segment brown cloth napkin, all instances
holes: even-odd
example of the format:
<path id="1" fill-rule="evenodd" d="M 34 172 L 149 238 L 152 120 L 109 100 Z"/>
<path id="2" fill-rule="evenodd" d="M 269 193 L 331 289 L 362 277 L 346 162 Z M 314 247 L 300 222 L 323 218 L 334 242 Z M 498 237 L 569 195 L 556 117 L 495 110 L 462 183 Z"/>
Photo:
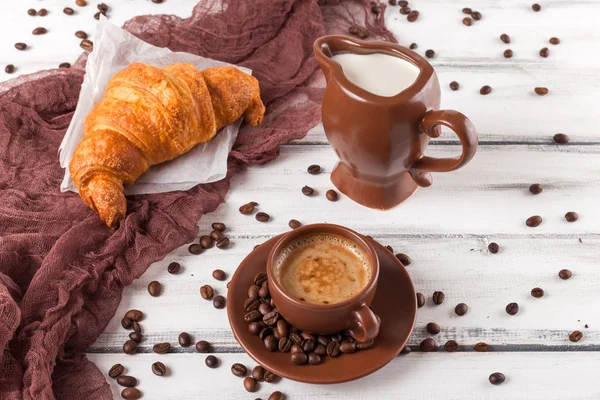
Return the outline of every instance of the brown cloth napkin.
<path id="1" fill-rule="evenodd" d="M 262 97 L 268 109 L 263 125 L 257 128 L 243 126 L 228 162 L 228 176 L 220 182 L 200 185 L 188 191 L 130 197 L 128 201 L 128 215 L 117 231 L 108 230 L 95 213 L 85 207 L 76 194 L 58 192 L 63 173 L 58 162 L 58 148 L 74 111 L 83 77 L 84 55 L 74 68 L 45 71 L 0 84 L 0 352 L 0 399 L 55 399 L 78 400 L 112 399 L 112 394 L 103 374 L 83 353 L 98 337 L 114 314 L 120 301 L 123 287 L 142 275 L 151 263 L 162 259 L 168 252 L 194 239 L 198 231 L 197 223 L 201 216 L 212 211 L 224 200 L 231 176 L 246 165 L 265 163 L 277 157 L 280 145 L 303 136 L 319 122 L 323 80 L 312 52 L 313 40 L 326 33 L 345 33 L 353 23 L 369 28 L 371 39 L 395 40 L 384 27 L 382 11 L 374 14 L 371 2 L 364 0 L 333 1 L 299 0 L 203 0 L 195 8 L 191 17 L 186 19 L 166 15 L 137 17 L 126 23 L 125 28 L 142 39 L 156 45 L 241 65 L 251 69 L 260 82 Z"/>

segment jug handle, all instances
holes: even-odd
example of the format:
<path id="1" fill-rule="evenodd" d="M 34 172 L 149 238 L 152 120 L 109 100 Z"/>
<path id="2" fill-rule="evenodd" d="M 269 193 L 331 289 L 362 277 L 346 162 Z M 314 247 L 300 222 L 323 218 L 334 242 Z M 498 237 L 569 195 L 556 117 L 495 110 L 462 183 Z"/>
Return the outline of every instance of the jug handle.
<path id="1" fill-rule="evenodd" d="M 437 158 L 424 156 L 415 163 L 410 172 L 413 179 L 420 187 L 429 187 L 432 183 L 432 178 L 430 172 L 446 172 L 455 170 L 467 164 L 473 157 L 477 149 L 478 143 L 478 134 L 476 129 L 472 123 L 466 116 L 459 112 L 452 110 L 430 110 L 425 115 L 421 123 L 422 129 L 426 134 L 432 138 L 437 138 L 440 134 L 440 130 L 434 127 L 441 125 L 448 127 L 456 133 L 462 145 L 462 154 L 456 158 Z"/>

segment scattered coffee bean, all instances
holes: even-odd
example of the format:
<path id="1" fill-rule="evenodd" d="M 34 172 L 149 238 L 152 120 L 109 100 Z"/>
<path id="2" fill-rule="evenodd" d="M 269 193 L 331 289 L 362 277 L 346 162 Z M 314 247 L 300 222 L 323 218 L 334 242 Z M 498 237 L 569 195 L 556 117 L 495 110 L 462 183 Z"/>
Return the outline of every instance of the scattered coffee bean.
<path id="1" fill-rule="evenodd" d="M 164 0 L 152 0 L 152 2 L 156 4 L 160 4 L 164 2 Z"/>
<path id="2" fill-rule="evenodd" d="M 576 212 L 570 211 L 565 214 L 565 219 L 569 222 L 574 222 L 578 220 L 578 215 Z"/>
<path id="3" fill-rule="evenodd" d="M 211 347 L 211 346 L 208 341 L 203 340 L 201 340 L 197 342 L 195 346 L 197 352 L 200 353 L 206 353 L 210 351 Z"/>
<path id="4" fill-rule="evenodd" d="M 59 68 L 70 68 L 71 66 L 72 65 L 68 62 L 64 62 L 60 64 L 59 63 Z"/>
<path id="5" fill-rule="evenodd" d="M 303 365 L 307 363 L 308 361 L 308 357 L 305 353 L 301 352 L 291 353 L 291 362 L 296 365 Z"/>
<path id="6" fill-rule="evenodd" d="M 397 0 L 388 0 L 388 3 L 393 6 L 397 5 Z"/>
<path id="7" fill-rule="evenodd" d="M 539 12 L 541 10 L 541 6 L 539 4 L 535 3 L 532 6 L 532 10 L 536 12 Z"/>
<path id="8" fill-rule="evenodd" d="M 509 303 L 506 307 L 506 312 L 510 315 L 516 315 L 519 311 L 519 307 L 517 303 L 513 302 L 511 303 Z"/>
<path id="9" fill-rule="evenodd" d="M 435 335 L 439 333 L 440 331 L 440 327 L 437 323 L 431 322 L 427 324 L 426 327 L 427 332 L 433 335 Z"/>
<path id="10" fill-rule="evenodd" d="M 488 248 L 489 252 L 493 254 L 497 254 L 499 252 L 499 248 L 500 249 L 498 244 L 494 242 L 490 242 L 492 243 L 489 243 Z"/>
<path id="11" fill-rule="evenodd" d="M 188 247 L 188 251 L 192 254 L 194 255 L 198 255 L 202 253 L 204 250 L 204 248 L 198 243 L 193 243 Z"/>
<path id="12" fill-rule="evenodd" d="M 142 333 L 142 329 L 140 324 L 136 321 L 133 321 L 132 324 L 132 328 L 135 334 L 136 333 L 140 334 Z"/>
<path id="13" fill-rule="evenodd" d="M 302 226 L 302 225 L 298 220 L 292 219 L 291 219 L 288 224 L 291 229 L 296 229 Z"/>
<path id="14" fill-rule="evenodd" d="M 121 393 L 121 397 L 126 400 L 137 400 L 141 398 L 142 394 L 140 390 L 136 388 L 132 387 L 128 387 L 130 388 L 125 388 Z"/>
<path id="15" fill-rule="evenodd" d="M 487 343 L 483 342 L 479 342 L 475 344 L 473 348 L 476 352 L 488 352 L 490 349 L 489 345 Z"/>
<path id="16" fill-rule="evenodd" d="M 541 216 L 537 215 L 530 217 L 526 220 L 526 225 L 529 227 L 538 227 L 543 221 Z"/>
<path id="17" fill-rule="evenodd" d="M 27 44 L 20 42 L 19 42 L 15 44 L 15 48 L 18 50 L 22 51 L 27 49 Z"/>
<path id="18" fill-rule="evenodd" d="M 278 391 L 275 391 L 269 396 L 267 400 L 285 400 L 286 397 L 285 396 L 282 392 Z"/>
<path id="19" fill-rule="evenodd" d="M 500 35 L 500 39 L 502 42 L 507 44 L 510 43 L 510 39 L 509 35 L 505 34 L 501 34 L 503 35 Z"/>
<path id="20" fill-rule="evenodd" d="M 108 11 L 109 8 L 107 4 L 105 3 L 101 3 L 97 5 L 98 10 L 103 11 Z"/>
<path id="21" fill-rule="evenodd" d="M 218 248 L 222 250 L 228 248 L 230 245 L 230 241 L 229 237 L 224 237 L 217 241 L 216 246 Z"/>
<path id="22" fill-rule="evenodd" d="M 425 302 L 425 296 L 421 293 L 416 293 L 417 302 L 418 308 L 420 308 L 424 306 Z"/>
<path id="23" fill-rule="evenodd" d="M 123 365 L 119 364 L 114 364 L 110 369 L 108 373 L 109 377 L 113 378 L 114 379 L 121 375 L 124 371 L 124 369 Z"/>
<path id="24" fill-rule="evenodd" d="M 570 279 L 572 277 L 572 273 L 570 270 L 566 269 L 561 269 L 563 270 L 560 270 L 558 275 L 561 279 L 566 280 Z"/>
<path id="25" fill-rule="evenodd" d="M 69 7 L 65 7 L 63 10 L 64 14 L 71 15 L 73 15 L 75 13 L 74 9 L 73 9 Z"/>
<path id="26" fill-rule="evenodd" d="M 35 28 L 32 32 L 33 35 L 41 35 L 47 33 L 47 29 L 43 27 L 37 27 L 39 28 Z"/>
<path id="27" fill-rule="evenodd" d="M 100 15 L 102 15 L 106 17 L 106 12 L 102 11 L 100 11 L 96 13 L 95 12 L 94 17 L 97 21 L 98 20 L 100 19 Z"/>
<path id="28" fill-rule="evenodd" d="M 451 81 L 453 82 L 450 82 L 449 86 L 451 89 L 451 90 L 455 91 L 459 90 L 460 85 L 459 84 L 459 83 L 455 81 Z"/>
<path id="29" fill-rule="evenodd" d="M 34 9 L 29 9 L 27 12 L 27 14 L 31 16 L 35 16 L 37 15 L 37 11 Z"/>
<path id="30" fill-rule="evenodd" d="M 181 347 L 189 347 L 192 343 L 192 338 L 190 334 L 186 332 L 181 332 L 178 338 L 178 341 Z"/>
<path id="31" fill-rule="evenodd" d="M 385 246 L 385 247 L 389 252 L 393 254 L 394 252 L 394 250 L 392 246 L 388 245 Z"/>
<path id="32" fill-rule="evenodd" d="M 270 215 L 264 212 L 258 212 L 255 217 L 256 220 L 260 222 L 268 222 L 270 219 Z"/>
<path id="33" fill-rule="evenodd" d="M 119 375 L 116 380 L 119 385 L 125 387 L 133 387 L 137 386 L 137 380 L 135 377 L 124 375 Z"/>
<path id="34" fill-rule="evenodd" d="M 401 351 L 400 354 L 405 355 L 411 353 L 411 351 L 412 351 L 410 346 L 406 345 Z"/>
<path id="35" fill-rule="evenodd" d="M 222 281 L 226 280 L 227 275 L 226 274 L 223 270 L 219 269 L 215 269 L 212 274 L 213 278 L 217 280 Z"/>
<path id="36" fill-rule="evenodd" d="M 549 56 L 549 49 L 546 47 L 545 47 L 541 49 L 539 53 L 540 56 L 546 58 Z"/>
<path id="37" fill-rule="evenodd" d="M 454 340 L 450 340 L 446 342 L 444 346 L 444 350 L 448 352 L 454 352 L 458 351 L 459 346 L 457 342 Z"/>
<path id="38" fill-rule="evenodd" d="M 396 258 L 405 266 L 409 266 L 411 263 L 411 259 L 407 254 L 403 253 L 398 253 L 397 255 L 396 253 Z"/>
<path id="39" fill-rule="evenodd" d="M 16 69 L 14 65 L 12 64 L 7 64 L 5 68 L 5 72 L 8 74 L 10 74 L 14 73 Z"/>
<path id="40" fill-rule="evenodd" d="M 531 296 L 533 296 L 535 298 L 540 298 L 544 296 L 544 290 L 538 287 L 531 289 Z"/>
<path id="41" fill-rule="evenodd" d="M 462 23 L 467 26 L 471 26 L 473 23 L 473 19 L 469 17 L 466 17 L 462 19 Z"/>
<path id="42" fill-rule="evenodd" d="M 483 85 L 485 86 L 481 87 L 480 92 L 481 95 L 487 95 L 492 92 L 492 88 L 488 85 Z"/>
<path id="43" fill-rule="evenodd" d="M 215 296 L 213 300 L 213 304 L 214 308 L 218 309 L 222 309 L 225 307 L 226 303 L 226 299 L 221 295 L 217 295 L 219 296 Z"/>
<path id="44" fill-rule="evenodd" d="M 398 4 L 400 7 L 404 7 L 408 6 L 408 1 L 406 0 L 399 0 L 398 3 Z"/>
<path id="45" fill-rule="evenodd" d="M 530 192 L 535 195 L 540 194 L 543 190 L 543 186 L 540 184 L 532 184 L 529 189 Z"/>
<path id="46" fill-rule="evenodd" d="M 222 232 L 217 230 L 213 230 L 212 232 L 211 230 L 210 237 L 216 242 L 217 242 L 222 239 L 226 237 L 225 236 Z"/>
<path id="47" fill-rule="evenodd" d="M 162 376 L 166 375 L 167 370 L 165 364 L 164 364 L 161 362 L 154 362 L 151 367 L 152 372 L 157 376 Z"/>
<path id="48" fill-rule="evenodd" d="M 569 340 L 572 342 L 579 342 L 583 337 L 583 336 L 582 332 L 575 330 L 577 331 L 573 331 L 569 336 Z"/>
<path id="49" fill-rule="evenodd" d="M 133 321 L 130 319 L 126 317 L 125 317 L 121 319 L 121 324 L 124 329 L 131 329 L 132 327 Z"/>
<path id="50" fill-rule="evenodd" d="M 141 333 L 137 332 L 132 332 L 129 334 L 129 338 L 137 343 L 139 343 L 142 341 L 143 337 L 143 336 Z"/>
<path id="51" fill-rule="evenodd" d="M 234 375 L 238 377 L 245 377 L 247 374 L 247 369 L 244 365 L 239 363 L 236 363 L 231 366 L 231 371 L 233 374 Z"/>
<path id="52" fill-rule="evenodd" d="M 153 352 L 159 354 L 165 354 L 169 352 L 170 348 L 171 348 L 170 343 L 166 342 L 162 343 L 158 343 L 153 346 Z"/>
<path id="53" fill-rule="evenodd" d="M 83 31 L 79 30 L 80 31 L 76 31 L 75 34 L 76 37 L 82 39 L 87 39 L 88 37 L 87 33 Z"/>
<path id="54" fill-rule="evenodd" d="M 462 9 L 462 13 L 470 15 L 473 12 L 471 8 L 466 7 Z"/>
<path id="55" fill-rule="evenodd" d="M 308 167 L 307 172 L 312 175 L 316 175 L 320 173 L 321 172 L 321 168 L 319 165 L 313 164 Z"/>
<path id="56" fill-rule="evenodd" d="M 431 49 L 427 49 L 429 50 L 426 50 L 425 55 L 427 58 L 433 58 L 435 55 L 435 51 Z"/>
<path id="57" fill-rule="evenodd" d="M 172 262 L 168 265 L 167 269 L 168 273 L 172 274 L 176 274 L 180 272 L 181 268 L 181 265 L 177 262 Z"/>
<path id="58" fill-rule="evenodd" d="M 556 37 L 553 37 L 549 39 L 549 42 L 554 45 L 558 45 L 560 43 L 560 39 Z"/>
<path id="59" fill-rule="evenodd" d="M 405 7 L 400 8 L 400 14 L 404 15 L 408 15 L 411 11 L 411 8 L 407 6 Z"/>
<path id="60" fill-rule="evenodd" d="M 339 197 L 338 193 L 334 190 L 333 189 L 329 189 L 326 193 L 326 197 L 328 200 L 333 202 L 338 201 Z"/>
<path id="61" fill-rule="evenodd" d="M 418 48 L 418 45 L 415 43 L 411 43 L 409 47 L 412 51 L 413 50 Z"/>
<path id="62" fill-rule="evenodd" d="M 48 10 L 44 8 L 40 9 L 37 13 L 37 15 L 43 17 L 47 15 L 48 15 Z"/>
<path id="63" fill-rule="evenodd" d="M 467 304 L 463 303 L 460 303 L 455 306 L 455 313 L 459 316 L 463 316 L 468 312 L 468 308 Z"/>
<path id="64" fill-rule="evenodd" d="M 213 298 L 214 292 L 212 286 L 208 285 L 203 285 L 202 287 L 201 285 L 200 291 L 201 297 L 206 300 L 209 300 Z"/>
<path id="65" fill-rule="evenodd" d="M 219 365 L 219 360 L 214 355 L 210 355 L 206 357 L 205 362 L 206 366 L 213 369 L 218 367 Z"/>
<path id="66" fill-rule="evenodd" d="M 415 22 L 418 18 L 420 14 L 419 11 L 415 10 L 414 10 L 410 12 L 407 17 L 408 22 Z"/>
<path id="67" fill-rule="evenodd" d="M 162 285 L 157 281 L 153 281 L 149 283 L 148 287 L 148 291 L 151 296 L 156 297 L 160 296 L 160 295 L 162 291 Z"/>
<path id="68" fill-rule="evenodd" d="M 496 373 L 492 373 L 489 377 L 489 382 L 494 385 L 498 385 L 502 384 L 505 380 L 505 375 L 499 372 L 494 372 Z"/>
<path id="69" fill-rule="evenodd" d="M 506 58 L 512 58 L 513 56 L 513 51 L 511 49 L 507 49 L 503 52 L 503 56 Z"/>
<path id="70" fill-rule="evenodd" d="M 535 87 L 534 89 L 535 93 L 541 96 L 547 95 L 549 92 L 549 90 L 547 88 L 543 87 Z"/>
<path id="71" fill-rule="evenodd" d="M 430 338 L 425 338 L 420 344 L 420 348 L 422 352 L 432 352 L 437 350 L 437 344 L 434 339 Z"/>
<path id="72" fill-rule="evenodd" d="M 136 353 L 137 349 L 137 344 L 135 341 L 131 340 L 127 340 L 123 345 L 123 352 L 126 354 L 131 355 Z"/>
<path id="73" fill-rule="evenodd" d="M 200 245 L 205 249 L 213 248 L 214 242 L 211 236 L 207 235 L 203 235 L 200 239 Z"/>
<path id="74" fill-rule="evenodd" d="M 305 185 L 301 190 L 304 195 L 308 196 L 312 196 L 314 193 L 314 189 L 312 187 Z"/>
<path id="75" fill-rule="evenodd" d="M 435 291 L 433 294 L 433 302 L 437 305 L 439 305 L 443 303 L 445 299 L 445 294 L 441 291 Z"/>
<path id="76" fill-rule="evenodd" d="M 251 377 L 246 377 L 245 379 L 244 377 L 243 385 L 246 391 L 249 392 L 255 392 L 258 390 L 259 386 L 258 382 L 253 378 Z"/>
<path id="77" fill-rule="evenodd" d="M 264 380 L 264 376 L 265 372 L 264 368 L 261 366 L 257 366 L 255 367 L 254 367 L 251 373 L 251 375 L 256 381 L 261 382 Z"/>
<path id="78" fill-rule="evenodd" d="M 78 6 L 82 7 L 87 5 L 87 1 L 85 0 L 76 0 L 76 2 L 77 6 Z"/>
<path id="79" fill-rule="evenodd" d="M 239 211 L 241 214 L 246 215 L 252 214 L 254 212 L 255 206 L 254 202 L 251 202 L 240 206 Z"/>
<path id="80" fill-rule="evenodd" d="M 473 18 L 473 19 L 478 21 L 482 19 L 482 14 L 480 12 L 476 11 L 475 11 L 471 14 Z"/>
<path id="81" fill-rule="evenodd" d="M 212 229 L 220 232 L 224 232 L 226 230 L 226 226 L 224 223 L 218 222 L 214 222 L 216 223 L 212 223 L 211 228 L 212 226 Z"/>
<path id="82" fill-rule="evenodd" d="M 563 133 L 558 133 L 554 135 L 553 139 L 556 143 L 561 144 L 565 144 L 569 142 L 569 136 Z"/>

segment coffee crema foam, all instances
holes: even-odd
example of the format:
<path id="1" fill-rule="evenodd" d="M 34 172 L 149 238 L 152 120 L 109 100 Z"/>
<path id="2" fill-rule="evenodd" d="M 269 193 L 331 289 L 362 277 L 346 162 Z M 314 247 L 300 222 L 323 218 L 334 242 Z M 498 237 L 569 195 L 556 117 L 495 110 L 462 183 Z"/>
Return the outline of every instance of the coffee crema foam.
<path id="1" fill-rule="evenodd" d="M 333 304 L 345 301 L 359 293 L 371 279 L 371 269 L 368 256 L 358 245 L 338 235 L 332 234 L 314 234 L 301 237 L 291 243 L 276 256 L 274 268 L 274 276 L 284 289 L 287 294 L 299 300 L 314 304 Z"/>

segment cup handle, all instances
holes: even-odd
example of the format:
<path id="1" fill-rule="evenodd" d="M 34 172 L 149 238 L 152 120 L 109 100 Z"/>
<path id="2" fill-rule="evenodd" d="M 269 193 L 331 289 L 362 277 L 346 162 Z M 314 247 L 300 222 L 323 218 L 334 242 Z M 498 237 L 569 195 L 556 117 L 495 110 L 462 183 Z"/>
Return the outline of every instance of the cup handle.
<path id="1" fill-rule="evenodd" d="M 429 187 L 432 183 L 432 178 L 430 172 L 446 172 L 458 169 L 467 164 L 473 157 L 477 149 L 478 143 L 478 134 L 476 129 L 472 123 L 466 116 L 459 112 L 452 110 L 430 110 L 425 115 L 421 123 L 422 129 L 426 134 L 432 138 L 437 138 L 440 134 L 440 130 L 435 128 L 439 125 L 445 126 L 453 130 L 458 137 L 462 145 L 462 153 L 460 157 L 456 158 L 436 158 L 424 156 L 413 165 L 410 172 L 413 179 L 420 187 Z"/>
<path id="2" fill-rule="evenodd" d="M 379 333 L 380 323 L 373 311 L 365 304 L 364 304 L 352 312 L 353 317 L 355 320 L 355 325 L 348 332 L 357 342 L 366 342 L 375 339 Z"/>

